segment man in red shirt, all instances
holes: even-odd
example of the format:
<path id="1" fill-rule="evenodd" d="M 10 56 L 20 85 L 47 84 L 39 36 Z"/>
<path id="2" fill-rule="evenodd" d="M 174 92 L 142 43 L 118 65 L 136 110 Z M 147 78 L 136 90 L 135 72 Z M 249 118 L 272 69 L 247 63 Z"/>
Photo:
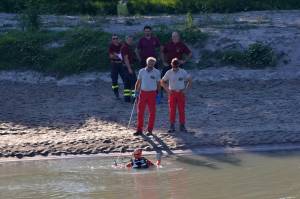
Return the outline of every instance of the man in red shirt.
<path id="1" fill-rule="evenodd" d="M 119 99 L 119 90 L 118 79 L 118 75 L 120 75 L 122 80 L 124 84 L 124 97 L 125 102 L 130 102 L 131 94 L 131 90 L 130 93 L 126 92 L 125 91 L 128 90 L 127 79 L 126 75 L 124 71 L 124 67 L 122 61 L 121 50 L 121 46 L 122 46 L 117 35 L 113 34 L 111 43 L 109 47 L 109 56 L 111 63 L 111 73 L 112 85 L 112 89 L 117 99 Z"/>
<path id="2" fill-rule="evenodd" d="M 125 43 L 122 45 L 121 49 L 121 53 L 125 67 L 125 71 L 127 78 L 128 88 L 125 92 L 125 89 L 124 92 L 130 93 L 130 94 L 133 99 L 134 95 L 134 89 L 136 80 L 137 80 L 135 72 L 133 66 L 135 59 L 135 55 L 133 41 L 133 37 L 129 35 L 126 37 Z"/>
<path id="3" fill-rule="evenodd" d="M 140 62 L 140 67 L 142 68 L 146 66 L 146 59 L 149 57 L 153 57 L 157 59 L 158 57 L 156 51 L 157 48 L 160 48 L 160 55 L 162 58 L 162 50 L 163 48 L 158 38 L 152 35 L 152 28 L 149 26 L 145 26 L 144 29 L 144 37 L 141 38 L 138 43 L 137 50 L 138 52 L 136 53 L 138 58 Z"/>
<path id="4" fill-rule="evenodd" d="M 161 73 L 161 77 L 163 77 L 167 71 L 171 69 L 172 68 L 171 63 L 172 59 L 177 58 L 179 59 L 180 67 L 184 67 L 183 66 L 186 62 L 186 61 L 192 57 L 192 53 L 190 49 L 188 48 L 186 44 L 185 44 L 180 40 L 180 36 L 178 32 L 173 32 L 171 41 L 164 45 L 163 48 L 162 53 L 163 51 L 163 64 L 164 66 Z M 161 98 L 163 95 L 163 90 L 161 90 Z M 184 60 L 184 56 L 185 54 L 185 58 Z"/>
<path id="5" fill-rule="evenodd" d="M 178 32 L 173 32 L 171 41 L 164 45 L 163 48 L 164 67 L 162 71 L 161 77 L 163 77 L 166 72 L 172 68 L 171 63 L 172 59 L 177 58 L 178 58 L 180 65 L 180 67 L 184 67 L 183 66 L 186 62 L 186 61 L 192 57 L 192 53 L 190 49 L 188 48 L 186 44 L 185 44 L 180 40 L 180 36 Z M 184 56 L 185 54 L 185 58 L 184 60 Z"/>

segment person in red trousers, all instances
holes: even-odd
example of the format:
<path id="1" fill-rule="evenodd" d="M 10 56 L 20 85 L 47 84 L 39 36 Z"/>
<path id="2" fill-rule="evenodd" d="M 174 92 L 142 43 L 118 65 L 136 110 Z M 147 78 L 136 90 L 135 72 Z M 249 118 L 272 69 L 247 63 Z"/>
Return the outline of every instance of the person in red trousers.
<path id="1" fill-rule="evenodd" d="M 137 81 L 135 85 L 135 97 L 138 97 L 137 118 L 137 130 L 134 134 L 134 136 L 137 136 L 142 134 L 143 132 L 144 116 L 146 106 L 148 106 L 149 114 L 148 129 L 147 136 L 152 135 L 152 132 L 154 127 L 156 108 L 156 98 L 157 94 L 160 90 L 160 71 L 155 68 L 154 67 L 156 63 L 156 59 L 153 57 L 149 57 L 146 61 L 146 67 L 139 70 Z"/>
<path id="2" fill-rule="evenodd" d="M 178 106 L 179 115 L 180 131 L 184 132 L 188 132 L 187 131 L 185 127 L 185 92 L 191 85 L 192 81 L 190 76 L 184 69 L 180 68 L 179 69 L 180 62 L 177 58 L 173 58 L 175 59 L 172 59 L 171 64 L 172 68 L 166 72 L 161 81 L 161 85 L 166 91 L 169 95 L 169 110 L 170 128 L 168 132 L 173 133 L 171 132 L 175 132 L 175 128 L 176 110 Z"/>

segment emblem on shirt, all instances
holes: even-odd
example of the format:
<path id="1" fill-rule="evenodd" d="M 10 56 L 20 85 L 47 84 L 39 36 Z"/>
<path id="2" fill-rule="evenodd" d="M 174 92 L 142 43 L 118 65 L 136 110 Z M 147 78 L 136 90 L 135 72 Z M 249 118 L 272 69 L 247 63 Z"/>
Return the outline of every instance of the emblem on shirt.
<path id="1" fill-rule="evenodd" d="M 179 81 L 183 81 L 183 78 L 181 77 L 178 78 Z"/>
<path id="2" fill-rule="evenodd" d="M 150 77 L 151 79 L 155 79 L 155 76 L 151 75 Z"/>

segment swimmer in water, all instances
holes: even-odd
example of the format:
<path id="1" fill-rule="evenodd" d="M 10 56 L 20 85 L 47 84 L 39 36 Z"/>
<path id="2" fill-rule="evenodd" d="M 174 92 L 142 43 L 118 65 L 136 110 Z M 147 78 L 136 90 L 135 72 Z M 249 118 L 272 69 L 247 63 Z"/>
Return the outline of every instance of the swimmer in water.
<path id="1" fill-rule="evenodd" d="M 154 166 L 156 165 L 149 160 L 142 156 L 142 149 L 138 148 L 139 149 L 135 149 L 133 153 L 133 159 L 129 160 L 131 161 L 126 164 L 127 169 L 128 168 L 141 169 L 146 169 Z M 159 166 L 161 162 L 161 158 L 160 160 L 161 154 L 159 153 L 157 153 L 157 159 L 156 166 Z"/>

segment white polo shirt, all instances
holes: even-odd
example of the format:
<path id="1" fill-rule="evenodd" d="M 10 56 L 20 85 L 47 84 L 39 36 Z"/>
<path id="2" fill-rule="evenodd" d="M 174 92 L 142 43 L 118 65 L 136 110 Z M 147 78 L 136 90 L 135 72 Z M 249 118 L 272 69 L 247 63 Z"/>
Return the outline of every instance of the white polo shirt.
<path id="1" fill-rule="evenodd" d="M 185 83 L 190 77 L 190 76 L 184 69 L 180 68 L 179 69 L 179 70 L 175 72 L 173 69 L 168 70 L 162 79 L 164 81 L 168 82 L 169 84 L 169 89 L 172 90 L 181 90 L 185 88 Z"/>
<path id="2" fill-rule="evenodd" d="M 141 90 L 146 91 L 156 91 L 157 89 L 157 85 L 160 80 L 160 71 L 155 68 L 153 68 L 149 73 L 146 69 L 148 68 L 146 67 L 141 69 L 140 68 L 137 79 L 140 80 L 141 80 Z"/>

